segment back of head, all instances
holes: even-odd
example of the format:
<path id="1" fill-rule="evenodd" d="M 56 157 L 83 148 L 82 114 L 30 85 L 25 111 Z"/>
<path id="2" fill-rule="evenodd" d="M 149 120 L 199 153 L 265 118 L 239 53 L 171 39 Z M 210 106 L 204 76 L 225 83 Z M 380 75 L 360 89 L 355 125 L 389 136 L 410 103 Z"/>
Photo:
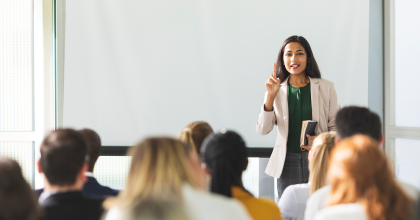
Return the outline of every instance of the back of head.
<path id="1" fill-rule="evenodd" d="M 201 151 L 202 158 L 211 174 L 211 186 L 210 188 L 212 192 L 221 194 L 232 198 L 231 191 L 231 185 L 242 186 L 242 181 L 241 179 L 242 173 L 246 168 L 248 161 L 246 145 L 240 135 L 232 131 L 227 131 L 214 134 L 208 137 L 204 142 Z"/>
<path id="2" fill-rule="evenodd" d="M 412 202 L 399 186 L 396 181 L 393 174 L 385 154 L 379 149 L 377 141 L 365 135 L 357 135 L 343 140 L 333 149 L 330 160 L 330 166 L 328 175 L 332 189 L 328 202 L 329 205 L 353 203 L 359 203 L 363 205 L 370 220 L 389 219 L 408 219 L 412 210 Z"/>
<path id="3" fill-rule="evenodd" d="M 336 132 L 327 132 L 319 135 L 314 141 L 314 145 L 311 150 L 312 158 L 309 162 L 309 172 L 310 170 L 309 182 L 311 183 L 310 190 L 310 194 L 311 194 L 320 188 L 326 185 L 326 183 L 329 161 L 330 153 L 335 145 L 334 140 Z"/>
<path id="4" fill-rule="evenodd" d="M 147 138 L 129 150 L 128 155 L 132 156 L 130 168 L 125 189 L 120 195 L 118 204 L 122 207 L 126 207 L 135 202 L 147 199 L 173 198 L 175 199 L 182 200 L 181 189 L 184 184 L 195 186 L 195 181 L 193 176 L 190 171 L 189 157 L 192 153 L 191 147 L 173 138 L 158 137 L 154 138 Z"/>
<path id="5" fill-rule="evenodd" d="M 181 203 L 174 201 L 160 200 L 149 199 L 137 201 L 132 205 L 128 208 L 125 211 L 124 217 L 121 219 L 132 220 L 188 220 L 189 218 L 186 211 L 184 207 Z"/>
<path id="6" fill-rule="evenodd" d="M 337 112 L 336 117 L 336 122 L 337 134 L 340 139 L 343 139 L 352 136 L 356 134 L 363 134 L 368 136 L 380 142 L 382 138 L 382 131 L 381 122 L 379 117 L 376 113 L 372 112 L 368 109 L 363 107 L 349 106 L 351 107 L 346 107 Z"/>
<path id="7" fill-rule="evenodd" d="M 101 140 L 98 134 L 94 131 L 90 129 L 83 129 L 77 131 L 82 135 L 86 142 L 87 146 L 87 154 L 89 157 L 88 167 L 88 171 L 93 172 L 95 164 L 100 155 L 101 145 Z"/>
<path id="8" fill-rule="evenodd" d="M 81 171 L 85 161 L 87 149 L 85 140 L 80 133 L 72 129 L 59 129 L 49 133 L 44 139 L 40 146 L 41 160 L 41 166 L 44 173 L 50 184 L 53 185 L 65 186 L 74 184 L 79 173 Z"/>
<path id="9" fill-rule="evenodd" d="M 22 174 L 22 170 L 17 162 L 11 159 L 0 157 L 0 220 L 22 220 L 35 219 L 39 213 L 38 206 L 35 196 L 31 189 L 29 185 L 24 178 Z"/>
<path id="10" fill-rule="evenodd" d="M 189 124 L 182 130 L 177 139 L 193 147 L 199 155 L 201 147 L 204 140 L 207 136 L 213 133 L 213 130 L 210 125 L 206 122 L 202 121 L 197 121 Z"/>

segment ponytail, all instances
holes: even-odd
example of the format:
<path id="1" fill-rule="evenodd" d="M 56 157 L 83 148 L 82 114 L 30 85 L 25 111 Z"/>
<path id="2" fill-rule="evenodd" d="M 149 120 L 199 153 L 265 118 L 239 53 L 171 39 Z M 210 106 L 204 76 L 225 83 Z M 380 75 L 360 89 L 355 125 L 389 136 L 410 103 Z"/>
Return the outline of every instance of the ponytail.
<path id="1" fill-rule="evenodd" d="M 182 130 L 178 137 L 178 141 L 179 140 L 190 146 L 194 149 L 197 154 L 199 154 L 201 146 L 205 138 L 209 135 L 213 133 L 213 130 L 207 122 L 201 121 L 197 121 L 189 124 Z"/>
<path id="2" fill-rule="evenodd" d="M 192 132 L 191 128 L 185 127 L 181 132 L 179 135 L 178 139 L 181 140 L 186 144 L 187 144 L 191 147 L 196 151 L 197 151 L 197 147 L 196 147 L 192 136 Z"/>

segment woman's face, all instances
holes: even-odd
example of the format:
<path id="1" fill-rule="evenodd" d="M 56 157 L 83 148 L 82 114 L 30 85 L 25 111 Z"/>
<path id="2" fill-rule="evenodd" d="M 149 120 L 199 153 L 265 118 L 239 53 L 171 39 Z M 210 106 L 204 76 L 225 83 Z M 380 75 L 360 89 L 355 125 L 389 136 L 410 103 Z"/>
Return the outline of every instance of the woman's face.
<path id="1" fill-rule="evenodd" d="M 307 59 L 307 55 L 305 50 L 301 44 L 297 42 L 291 42 L 286 45 L 284 49 L 283 60 L 283 64 L 288 72 L 291 74 L 299 74 L 304 73 L 308 62 Z"/>

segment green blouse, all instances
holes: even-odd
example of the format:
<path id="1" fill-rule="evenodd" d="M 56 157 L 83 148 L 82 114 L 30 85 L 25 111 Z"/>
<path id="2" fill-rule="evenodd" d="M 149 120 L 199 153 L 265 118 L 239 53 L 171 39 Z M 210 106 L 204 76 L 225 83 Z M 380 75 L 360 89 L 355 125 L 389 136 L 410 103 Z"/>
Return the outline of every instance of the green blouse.
<path id="1" fill-rule="evenodd" d="M 294 87 L 288 83 L 288 97 L 289 119 L 289 129 L 287 145 L 287 152 L 302 152 L 300 145 L 300 137 L 301 133 L 302 121 L 307 120 L 312 120 L 311 94 L 310 89 L 310 83 L 309 83 L 303 87 Z"/>

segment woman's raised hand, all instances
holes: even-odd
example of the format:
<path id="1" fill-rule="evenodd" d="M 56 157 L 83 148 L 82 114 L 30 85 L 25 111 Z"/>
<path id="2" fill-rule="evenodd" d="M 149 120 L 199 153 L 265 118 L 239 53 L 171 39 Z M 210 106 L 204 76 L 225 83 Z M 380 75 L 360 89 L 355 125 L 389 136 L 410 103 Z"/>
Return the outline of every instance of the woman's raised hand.
<path id="1" fill-rule="evenodd" d="M 269 96 L 271 96 L 274 98 L 278 92 L 280 87 L 280 79 L 276 77 L 276 74 L 277 66 L 275 62 L 273 65 L 273 73 L 270 77 L 265 83 L 266 88 Z"/>
<path id="2" fill-rule="evenodd" d="M 274 63 L 273 68 L 273 74 L 269 76 L 271 77 L 265 82 L 265 84 L 267 91 L 267 98 L 265 103 L 264 106 L 265 111 L 271 111 L 273 110 L 274 100 L 279 90 L 280 86 L 280 79 L 276 77 L 276 73 L 277 67 L 276 63 Z"/>

